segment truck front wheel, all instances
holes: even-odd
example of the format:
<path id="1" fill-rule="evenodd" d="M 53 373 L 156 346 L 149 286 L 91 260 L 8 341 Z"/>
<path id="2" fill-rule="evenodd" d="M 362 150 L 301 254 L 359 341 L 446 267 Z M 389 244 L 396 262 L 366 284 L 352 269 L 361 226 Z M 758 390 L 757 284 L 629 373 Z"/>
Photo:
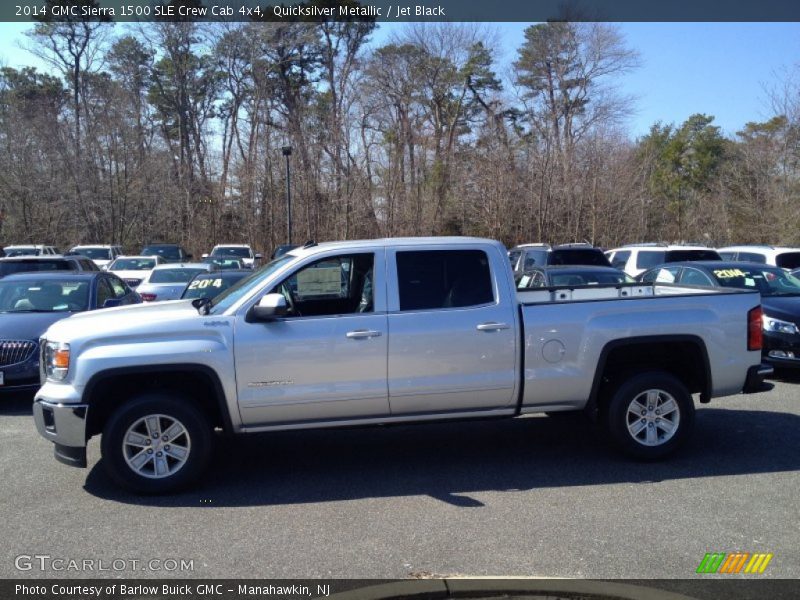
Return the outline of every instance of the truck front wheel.
<path id="1" fill-rule="evenodd" d="M 614 443 L 624 452 L 638 459 L 652 460 L 661 458 L 671 453 L 684 443 L 689 436 L 694 422 L 694 403 L 691 395 L 681 381 L 671 374 L 659 370 L 634 375 L 619 385 L 611 397 L 606 415 L 608 430 Z"/>
<path id="2" fill-rule="evenodd" d="M 148 393 L 137 397 L 125 404 L 111 416 L 103 430 L 101 445 L 103 463 L 110 477 L 118 484 L 137 493 L 152 494 L 171 492 L 186 486 L 194 481 L 204 471 L 210 457 L 212 441 L 212 429 L 208 418 L 202 410 L 186 399 L 168 394 Z"/>

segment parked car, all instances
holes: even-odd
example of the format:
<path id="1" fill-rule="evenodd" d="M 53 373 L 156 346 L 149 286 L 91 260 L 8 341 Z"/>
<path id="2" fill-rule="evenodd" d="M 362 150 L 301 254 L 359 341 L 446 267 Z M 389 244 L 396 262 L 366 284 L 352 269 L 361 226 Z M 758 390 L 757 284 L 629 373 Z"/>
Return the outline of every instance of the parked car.
<path id="1" fill-rule="evenodd" d="M 213 248 L 210 254 L 204 254 L 202 258 L 236 258 L 241 259 L 246 268 L 254 268 L 256 261 L 260 261 L 263 256 L 259 253 L 254 253 L 252 249 L 249 245 L 239 244 L 227 244 L 223 245 L 218 245 Z"/>
<path id="2" fill-rule="evenodd" d="M 100 268 L 106 267 L 119 256 L 123 254 L 121 247 L 117 245 L 79 245 L 71 248 L 69 253 L 85 256 L 94 261 L 96 265 Z"/>
<path id="3" fill-rule="evenodd" d="M 538 412 L 581 411 L 600 419 L 619 448 L 638 458 L 655 459 L 671 454 L 689 438 L 694 416 L 693 392 L 705 403 L 715 397 L 763 390 L 763 377 L 773 370 L 761 364 L 761 299 L 755 291 L 727 290 L 662 297 L 659 285 L 582 288 L 563 295 L 543 290 L 517 292 L 506 249 L 496 241 L 467 238 L 414 238 L 309 244 L 272 262 L 216 297 L 212 306 L 181 302 L 117 309 L 90 316 L 84 314 L 52 325 L 45 335 L 45 383 L 36 396 L 32 413 L 39 433 L 54 444 L 57 460 L 85 468 L 87 440 L 101 433 L 102 463 L 116 484 L 147 494 L 171 491 L 198 479 L 209 461 L 215 427 L 234 433 L 483 417 L 509 417 Z"/>
<path id="4" fill-rule="evenodd" d="M 516 246 L 507 253 L 512 266 L 512 270 L 517 274 L 521 274 L 535 267 L 551 265 L 578 265 L 611 266 L 601 249 L 582 243 L 552 246 L 545 244 L 524 244 Z"/>
<path id="5" fill-rule="evenodd" d="M 34 390 L 40 386 L 39 360 L 39 339 L 50 325 L 75 313 L 100 308 L 138 303 L 142 300 L 116 276 L 95 271 L 79 273 L 66 272 L 26 273 L 11 275 L 0 280 L 0 391 L 21 391 Z"/>
<path id="6" fill-rule="evenodd" d="M 225 270 L 217 272 L 203 273 L 197 274 L 189 283 L 186 287 L 181 296 L 182 299 L 213 298 L 226 290 L 247 276 L 252 274 L 252 270 L 248 269 L 241 269 L 239 270 Z"/>
<path id="7" fill-rule="evenodd" d="M 673 245 L 657 243 L 633 244 L 609 250 L 605 252 L 612 266 L 621 270 L 634 278 L 652 268 L 661 264 L 686 261 L 713 260 L 722 260 L 716 250 L 703 246 L 681 245 Z"/>
<path id="8" fill-rule="evenodd" d="M 566 287 L 602 285 L 607 286 L 635 283 L 635 279 L 612 267 L 586 266 L 545 266 L 531 269 L 515 277 L 518 289 L 528 289 L 544 287 Z"/>
<path id="9" fill-rule="evenodd" d="M 189 282 L 198 274 L 204 272 L 216 271 L 218 269 L 213 265 L 202 263 L 168 263 L 154 267 L 137 288 L 137 292 L 141 295 L 143 302 L 150 302 L 180 299 L 181 295 Z"/>
<path id="10" fill-rule="evenodd" d="M 301 246 L 293 244 L 284 244 L 276 247 L 271 256 L 270 260 L 275 260 L 273 259 L 279 258 L 289 252 Z"/>
<path id="11" fill-rule="evenodd" d="M 55 255 L 53 256 L 19 256 L 0 258 L 0 277 L 16 273 L 44 271 L 99 271 L 97 265 L 89 258 L 82 256 L 65 256 Z"/>
<path id="12" fill-rule="evenodd" d="M 800 367 L 800 280 L 779 267 L 749 262 L 707 261 L 670 264 L 655 268 L 642 275 L 642 281 L 648 283 L 674 283 L 681 286 L 697 286 L 713 288 L 734 288 L 758 291 L 761 295 L 763 312 L 763 353 L 765 361 L 776 366 Z"/>
<path id="13" fill-rule="evenodd" d="M 154 267 L 162 264 L 166 264 L 164 259 L 159 256 L 120 256 L 107 266 L 108 272 L 112 272 L 124 280 L 131 288 L 136 289 Z"/>
<path id="14" fill-rule="evenodd" d="M 213 265 L 220 270 L 238 270 L 246 268 L 253 268 L 251 267 L 246 267 L 242 259 L 238 258 L 232 258 L 212 257 L 208 256 L 208 257 L 203 258 L 202 262 L 208 264 Z"/>
<path id="15" fill-rule="evenodd" d="M 58 255 L 59 253 L 58 249 L 53 246 L 41 245 L 13 245 L 4 247 L 5 254 L 9 257 L 26 256 L 51 256 Z"/>
<path id="16" fill-rule="evenodd" d="M 186 251 L 180 246 L 175 244 L 150 244 L 144 246 L 140 254 L 143 256 L 159 256 L 167 263 L 181 263 L 186 262 L 194 256 Z"/>
<path id="17" fill-rule="evenodd" d="M 800 268 L 800 248 L 763 245 L 743 245 L 720 248 L 717 251 L 724 260 L 737 261 L 745 261 L 776 266 L 788 270 Z"/>

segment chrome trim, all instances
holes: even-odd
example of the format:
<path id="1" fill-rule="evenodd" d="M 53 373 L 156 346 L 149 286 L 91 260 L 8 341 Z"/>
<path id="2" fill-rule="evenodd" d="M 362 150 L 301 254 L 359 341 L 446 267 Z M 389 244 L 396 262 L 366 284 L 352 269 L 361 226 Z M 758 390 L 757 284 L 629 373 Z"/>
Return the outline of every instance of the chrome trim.
<path id="1" fill-rule="evenodd" d="M 42 437 L 60 445 L 76 447 L 85 447 L 87 442 L 86 437 L 86 422 L 88 411 L 88 404 L 65 404 L 40 400 L 36 400 L 33 405 L 33 416 L 38 431 Z M 44 410 L 51 412 L 53 425 L 48 427 L 45 423 Z"/>

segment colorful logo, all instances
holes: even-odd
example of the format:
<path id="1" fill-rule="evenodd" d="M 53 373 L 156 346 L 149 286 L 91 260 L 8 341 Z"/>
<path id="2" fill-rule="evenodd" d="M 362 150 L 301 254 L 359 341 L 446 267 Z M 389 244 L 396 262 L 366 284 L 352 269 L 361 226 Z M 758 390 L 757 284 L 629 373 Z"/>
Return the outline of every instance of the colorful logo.
<path id="1" fill-rule="evenodd" d="M 755 553 L 739 552 L 726 554 L 721 552 L 717 553 L 706 553 L 703 559 L 696 570 L 697 573 L 706 574 L 710 573 L 731 574 L 745 573 L 746 574 L 759 574 L 764 573 L 769 563 L 773 557 L 773 553 Z"/>

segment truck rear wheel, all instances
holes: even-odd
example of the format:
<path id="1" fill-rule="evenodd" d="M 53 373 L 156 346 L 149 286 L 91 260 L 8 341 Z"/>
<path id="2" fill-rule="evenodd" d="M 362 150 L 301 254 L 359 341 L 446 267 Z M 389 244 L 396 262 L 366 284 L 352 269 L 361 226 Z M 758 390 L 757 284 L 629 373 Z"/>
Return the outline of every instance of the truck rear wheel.
<path id="1" fill-rule="evenodd" d="M 103 431 L 101 445 L 103 463 L 110 477 L 118 484 L 137 493 L 156 494 L 175 491 L 192 483 L 206 468 L 211 453 L 212 429 L 208 418 L 202 410 L 186 399 L 169 394 L 157 393 L 147 393 L 127 402 L 110 417 Z"/>
<path id="2" fill-rule="evenodd" d="M 659 371 L 652 371 L 635 375 L 625 381 L 614 391 L 609 403 L 606 417 L 608 430 L 614 443 L 624 452 L 638 459 L 654 460 L 672 453 L 688 439 L 694 422 L 694 403 L 691 395 L 682 382 L 670 373 Z"/>

